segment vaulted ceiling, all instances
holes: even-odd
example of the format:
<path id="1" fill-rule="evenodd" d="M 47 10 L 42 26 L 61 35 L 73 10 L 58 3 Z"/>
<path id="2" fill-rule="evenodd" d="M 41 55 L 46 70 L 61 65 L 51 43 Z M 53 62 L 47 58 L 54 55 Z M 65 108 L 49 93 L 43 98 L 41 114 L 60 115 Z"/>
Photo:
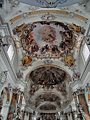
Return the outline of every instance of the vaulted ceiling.
<path id="1" fill-rule="evenodd" d="M 87 14 L 90 14 L 85 12 L 82 7 L 77 4 L 82 4 L 86 2 L 83 0 L 28 0 L 21 0 L 18 2 L 14 0 L 14 1 L 9 0 L 9 5 L 11 4 L 12 5 L 12 9 L 7 9 L 9 8 L 4 9 L 3 18 L 4 16 L 5 22 L 9 23 L 11 31 L 13 36 L 17 59 L 17 67 L 16 71 L 18 80 L 19 82 L 20 80 L 25 83 L 25 95 L 26 107 L 29 111 L 30 108 L 37 111 L 45 113 L 51 113 L 65 109 L 72 99 L 72 90 L 70 86 L 73 81 L 78 79 L 81 76 L 78 72 L 78 59 L 79 51 L 83 42 L 84 38 L 84 35 L 88 25 L 90 19 Z M 28 4 L 36 6 L 35 8 L 25 4 Z M 76 7 L 78 6 L 79 8 Z"/>

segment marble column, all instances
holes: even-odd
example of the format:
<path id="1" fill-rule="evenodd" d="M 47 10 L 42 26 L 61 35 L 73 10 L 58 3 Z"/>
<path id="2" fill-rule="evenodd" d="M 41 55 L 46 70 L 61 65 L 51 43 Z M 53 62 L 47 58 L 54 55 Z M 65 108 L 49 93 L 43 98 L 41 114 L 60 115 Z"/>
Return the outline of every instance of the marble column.
<path id="1" fill-rule="evenodd" d="M 85 119 L 88 120 L 90 120 L 90 116 L 88 107 L 85 96 L 84 92 L 85 91 L 81 89 L 79 90 L 78 91 L 78 95 L 79 103 L 81 106 L 83 110 L 85 115 Z"/>

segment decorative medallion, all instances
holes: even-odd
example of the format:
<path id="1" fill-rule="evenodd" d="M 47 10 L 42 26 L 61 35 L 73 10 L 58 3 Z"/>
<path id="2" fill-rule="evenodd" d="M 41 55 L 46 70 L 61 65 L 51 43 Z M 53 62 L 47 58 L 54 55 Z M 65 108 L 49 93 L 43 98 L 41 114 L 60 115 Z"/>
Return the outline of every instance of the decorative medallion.
<path id="1" fill-rule="evenodd" d="M 26 66 L 31 64 L 32 60 L 31 56 L 25 55 L 22 60 L 23 67 L 24 66 Z"/>
<path id="2" fill-rule="evenodd" d="M 73 66 L 75 62 L 75 60 L 73 56 L 72 55 L 68 55 L 64 57 L 66 58 L 64 59 L 66 64 L 69 66 Z"/>

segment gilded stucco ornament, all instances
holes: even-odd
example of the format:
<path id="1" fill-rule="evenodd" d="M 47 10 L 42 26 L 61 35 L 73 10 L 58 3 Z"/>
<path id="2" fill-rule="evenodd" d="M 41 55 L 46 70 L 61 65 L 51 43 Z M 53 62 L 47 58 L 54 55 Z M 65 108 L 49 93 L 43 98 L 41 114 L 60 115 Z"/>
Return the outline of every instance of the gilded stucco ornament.
<path id="1" fill-rule="evenodd" d="M 32 59 L 32 57 L 28 55 L 25 55 L 22 60 L 22 64 L 23 66 L 27 66 L 31 65 Z"/>
<path id="2" fill-rule="evenodd" d="M 75 60 L 73 56 L 72 55 L 69 55 L 65 56 L 64 60 L 67 65 L 71 67 L 72 66 L 75 64 Z"/>

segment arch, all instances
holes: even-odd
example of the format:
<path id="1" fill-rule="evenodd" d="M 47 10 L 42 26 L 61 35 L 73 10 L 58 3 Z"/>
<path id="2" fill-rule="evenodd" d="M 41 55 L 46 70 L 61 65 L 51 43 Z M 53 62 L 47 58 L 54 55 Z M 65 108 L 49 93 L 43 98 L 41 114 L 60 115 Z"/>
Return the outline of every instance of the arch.
<path id="1" fill-rule="evenodd" d="M 23 19 L 24 21 L 24 16 L 28 18 L 26 19 L 33 18 L 31 17 L 36 15 L 36 17 L 39 16 L 43 17 L 41 16 L 44 14 L 49 14 L 47 13 L 52 14 L 56 14 L 60 16 L 61 15 L 63 15 L 64 18 L 64 16 L 67 17 L 68 20 L 68 16 L 71 16 L 71 18 L 77 19 L 83 22 L 87 21 L 89 19 L 85 16 L 83 16 L 75 13 L 69 12 L 71 11 L 61 10 L 57 10 L 59 9 L 55 10 L 51 9 L 53 10 L 48 10 L 44 9 L 46 10 L 42 9 L 44 10 L 40 10 L 28 12 L 21 14 L 17 16 L 14 16 L 14 17 L 10 19 L 11 24 L 16 24 L 14 23 Z M 36 21 L 35 18 L 34 21 Z M 72 16 L 73 13 L 73 17 Z M 41 19 L 40 18 L 40 20 L 41 20 Z M 72 19 L 72 21 L 73 21 L 73 20 Z"/>
<path id="2" fill-rule="evenodd" d="M 30 75 L 31 72 L 40 68 L 45 67 L 54 67 L 59 69 L 65 72 L 67 76 L 68 80 L 70 80 L 71 82 L 73 73 L 70 69 L 67 68 L 69 67 L 66 67 L 67 69 L 64 68 L 63 64 L 59 64 L 62 62 L 58 61 L 55 62 L 51 64 L 45 64 L 43 63 L 42 65 L 41 61 L 39 65 L 39 62 L 33 63 L 36 64 L 32 66 L 36 66 L 32 68 L 27 74 L 25 78 L 26 82 L 27 80 L 31 80 Z M 63 66 L 63 67 L 62 68 L 62 66 Z"/>
<path id="3" fill-rule="evenodd" d="M 28 69 L 24 70 L 23 75 L 24 78 L 27 82 L 29 77 L 28 75 L 34 70 L 40 67 L 40 66 L 47 65 L 49 64 L 45 64 L 45 60 L 39 60 L 41 59 L 38 60 L 33 62 L 32 66 L 29 66 Z M 73 75 L 73 71 L 67 66 L 63 65 L 65 64 L 59 60 L 52 60 L 52 64 L 50 65 L 56 66 L 63 70 L 69 75 L 70 79 L 72 79 Z M 27 74 L 26 75 L 26 73 L 27 73 Z"/>

